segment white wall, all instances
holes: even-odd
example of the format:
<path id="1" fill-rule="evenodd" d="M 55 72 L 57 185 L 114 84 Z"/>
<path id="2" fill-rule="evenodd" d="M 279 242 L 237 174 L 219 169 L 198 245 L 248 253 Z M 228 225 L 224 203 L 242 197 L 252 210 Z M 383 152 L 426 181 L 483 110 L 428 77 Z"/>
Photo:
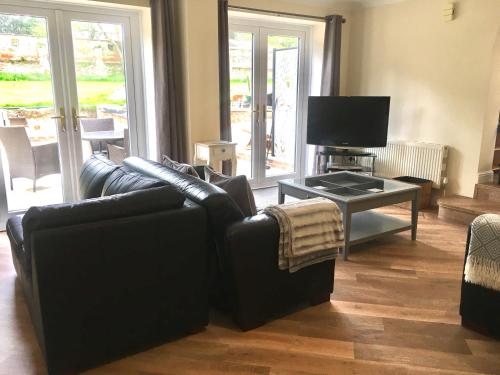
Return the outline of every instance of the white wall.
<path id="1" fill-rule="evenodd" d="M 392 96 L 389 138 L 434 142 L 451 146 L 448 175 L 450 180 L 448 192 L 472 196 L 477 177 L 491 73 L 493 48 L 500 24 L 500 0 L 457 0 L 457 20 L 447 23 L 442 20 L 441 9 L 445 2 L 433 0 L 409 0 L 395 4 L 354 10 L 352 14 L 348 79 L 348 94 L 353 95 L 388 95 Z"/>
<path id="2" fill-rule="evenodd" d="M 184 0 L 181 5 L 180 12 L 180 20 L 183 39 L 181 48 L 184 73 L 184 86 L 185 118 L 188 130 L 188 138 L 189 160 L 193 157 L 193 146 L 194 142 L 219 139 L 220 128 L 219 103 L 218 52 L 218 29 L 217 0 Z"/>

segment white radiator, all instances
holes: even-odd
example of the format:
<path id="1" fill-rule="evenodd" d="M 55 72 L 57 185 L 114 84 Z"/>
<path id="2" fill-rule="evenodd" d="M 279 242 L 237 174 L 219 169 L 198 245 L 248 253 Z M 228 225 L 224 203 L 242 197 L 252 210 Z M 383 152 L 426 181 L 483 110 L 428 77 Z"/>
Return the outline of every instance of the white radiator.
<path id="1" fill-rule="evenodd" d="M 440 188 L 445 182 L 448 151 L 448 147 L 443 145 L 419 142 L 393 141 L 388 141 L 386 148 L 369 148 L 365 150 L 376 155 L 375 164 L 375 175 L 380 177 L 391 178 L 402 176 L 409 176 L 427 179 L 433 181 L 433 187 Z M 368 161 L 365 157 L 363 163 Z"/>

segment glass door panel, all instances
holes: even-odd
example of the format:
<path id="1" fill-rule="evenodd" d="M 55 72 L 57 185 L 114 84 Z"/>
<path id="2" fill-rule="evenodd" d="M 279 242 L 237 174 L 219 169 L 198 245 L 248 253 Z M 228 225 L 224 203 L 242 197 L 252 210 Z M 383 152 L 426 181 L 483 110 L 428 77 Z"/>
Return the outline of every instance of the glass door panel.
<path id="1" fill-rule="evenodd" d="M 94 8 L 69 5 L 60 10 L 59 4 L 32 2 L 26 0 L 22 6 L 0 3 L 0 229 L 4 228 L 8 217 L 25 211 L 28 207 L 78 200 L 78 178 L 83 160 L 98 151 L 119 163 L 130 153 L 129 128 L 134 130 L 131 147 L 135 154 L 146 156 L 145 121 L 137 121 L 145 119 L 144 92 L 141 79 L 134 79 L 134 75 L 142 78 L 142 61 L 140 53 L 139 16 L 127 11 Z"/>
<path id="2" fill-rule="evenodd" d="M 87 159 L 90 155 L 98 153 L 105 155 L 118 164 L 130 154 L 129 141 L 129 120 L 127 100 L 127 89 L 124 34 L 124 29 L 122 23 L 110 23 L 106 22 L 71 20 L 71 29 L 75 77 L 78 105 L 73 110 L 74 121 L 80 129 L 83 161 Z"/>
<path id="3" fill-rule="evenodd" d="M 63 191 L 59 141 L 65 126 L 63 105 L 61 95 L 54 90 L 55 80 L 53 72 L 59 72 L 52 64 L 49 36 L 49 18 L 41 16 L 0 13 L 0 135 L 2 175 L 4 184 L 7 207 L 7 212 L 17 212 L 25 210 L 31 206 L 52 204 L 63 202 Z M 2 217 L 5 217 L 5 207 L 2 207 Z"/>
<path id="4" fill-rule="evenodd" d="M 292 174 L 296 171 L 295 160 L 296 160 L 298 83 L 299 65 L 299 37 L 284 35 L 267 35 L 267 75 L 266 90 L 265 143 L 265 177 L 272 177 Z"/>
<path id="5" fill-rule="evenodd" d="M 304 101 L 301 92 L 305 57 L 304 52 L 305 32 L 297 30 L 269 29 L 265 27 L 258 27 L 236 20 L 230 26 L 229 46 L 230 62 L 230 81 L 232 140 L 237 143 L 238 168 L 236 173 L 245 175 L 250 179 L 253 187 L 271 186 L 280 179 L 294 177 L 300 172 L 301 160 L 302 130 L 298 115 L 298 109 Z"/>
<path id="6" fill-rule="evenodd" d="M 237 143 L 236 149 L 237 153 L 237 175 L 246 175 L 248 179 L 252 179 L 254 176 L 253 170 L 255 153 L 254 152 L 254 145 L 256 141 L 254 121 L 254 113 L 255 103 L 254 99 L 255 83 L 254 75 L 255 47 L 256 35 L 254 31 L 232 30 L 229 35 L 230 82 L 231 118 L 232 141 Z"/>

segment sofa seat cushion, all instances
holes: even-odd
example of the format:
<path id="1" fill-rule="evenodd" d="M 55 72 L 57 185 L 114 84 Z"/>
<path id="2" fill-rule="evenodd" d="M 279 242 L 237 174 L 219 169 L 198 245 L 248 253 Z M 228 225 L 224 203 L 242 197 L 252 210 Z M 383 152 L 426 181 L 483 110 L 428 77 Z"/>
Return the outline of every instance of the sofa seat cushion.
<path id="1" fill-rule="evenodd" d="M 233 176 L 228 176 L 218 173 L 209 167 L 205 166 L 204 171 L 205 180 L 225 190 L 240 208 L 244 215 L 248 217 L 256 215 L 257 211 L 253 193 L 245 175 Z"/>
<path id="2" fill-rule="evenodd" d="M 106 180 L 119 166 L 115 165 L 112 161 L 101 155 L 93 155 L 85 161 L 81 169 L 79 179 L 80 198 L 83 199 L 96 198 L 101 196 L 102 190 Z"/>
<path id="3" fill-rule="evenodd" d="M 102 189 L 102 196 L 107 196 L 126 193 L 139 190 L 149 189 L 151 188 L 165 186 L 166 183 L 158 179 L 147 177 L 140 174 L 129 171 L 125 168 L 122 167 L 117 169 L 110 174 L 106 180 Z"/>

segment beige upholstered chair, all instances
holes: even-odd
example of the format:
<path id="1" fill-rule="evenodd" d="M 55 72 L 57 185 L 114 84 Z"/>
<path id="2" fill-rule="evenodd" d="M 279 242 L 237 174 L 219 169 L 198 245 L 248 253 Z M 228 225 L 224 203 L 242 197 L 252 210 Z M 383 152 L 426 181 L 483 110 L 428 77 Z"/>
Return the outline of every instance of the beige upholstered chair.
<path id="1" fill-rule="evenodd" d="M 13 188 L 13 178 L 23 178 L 33 179 L 33 191 L 36 192 L 36 180 L 44 176 L 60 173 L 58 146 L 56 142 L 49 143 L 38 145 L 31 145 L 25 127 L 16 127 L 0 127 L 0 140 L 4 148 L 9 165 L 10 183 L 11 191 Z"/>

